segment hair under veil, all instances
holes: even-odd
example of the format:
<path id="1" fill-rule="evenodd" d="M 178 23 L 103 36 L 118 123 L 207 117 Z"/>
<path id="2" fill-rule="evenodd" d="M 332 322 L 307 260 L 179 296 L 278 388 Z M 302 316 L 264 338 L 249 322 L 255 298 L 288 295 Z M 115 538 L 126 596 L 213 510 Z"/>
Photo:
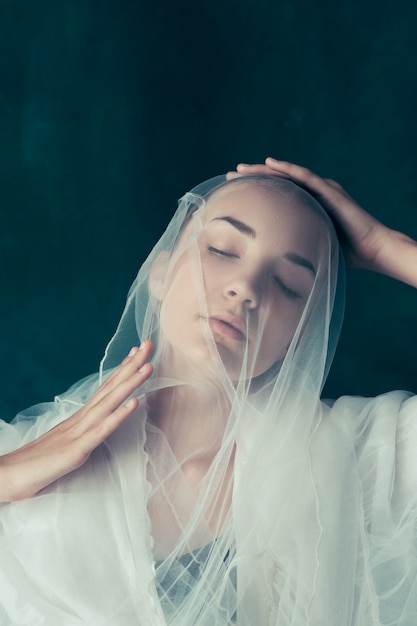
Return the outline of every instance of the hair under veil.
<path id="1" fill-rule="evenodd" d="M 351 429 L 320 401 L 320 394 L 336 344 L 343 311 L 343 270 L 336 233 L 324 210 L 309 194 L 288 180 L 264 176 L 250 176 L 227 181 L 223 176 L 208 181 L 182 197 L 176 213 L 131 286 L 124 313 L 102 361 L 99 376 L 84 380 L 57 399 L 53 408 L 41 406 L 42 419 L 25 431 L 27 441 L 71 413 L 143 337 L 154 341 L 153 376 L 138 390 L 141 406 L 106 442 L 96 449 L 84 466 L 55 483 L 30 500 L 13 504 L 3 515 L 7 543 L 7 575 L 2 571 L 4 589 L 15 589 L 12 580 L 18 578 L 22 598 L 32 593 L 30 608 L 13 590 L 10 613 L 21 617 L 13 623 L 42 623 L 199 626 L 314 625 L 372 624 L 374 599 L 365 533 L 361 483 Z M 259 234 L 245 217 L 262 212 L 264 204 L 269 216 L 262 235 L 272 249 L 254 248 L 250 267 L 237 287 L 227 281 Z M 194 445 L 188 443 L 175 408 L 186 397 L 182 418 Z M 257 277 L 259 289 L 243 282 L 251 272 Z M 237 294 L 241 288 L 253 290 L 237 305 Z M 23 431 L 24 413 L 14 427 Z M 238 204 L 244 197 L 246 206 L 241 215 Z"/>

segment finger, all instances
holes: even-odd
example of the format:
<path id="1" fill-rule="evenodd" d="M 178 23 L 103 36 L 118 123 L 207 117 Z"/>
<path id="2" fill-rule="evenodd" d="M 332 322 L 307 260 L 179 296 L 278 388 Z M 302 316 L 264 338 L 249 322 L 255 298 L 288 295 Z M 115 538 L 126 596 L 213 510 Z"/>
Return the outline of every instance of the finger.
<path id="1" fill-rule="evenodd" d="M 152 365 L 149 363 L 145 363 L 139 370 L 133 373 L 127 378 L 123 380 L 116 386 L 107 393 L 100 403 L 100 410 L 102 409 L 106 412 L 111 413 L 123 403 L 125 403 L 128 399 L 151 375 L 153 371 Z"/>
<path id="2" fill-rule="evenodd" d="M 100 389 L 103 389 L 110 384 L 112 380 L 116 377 L 121 368 L 122 368 L 128 364 L 139 349 L 138 345 L 131 348 L 129 353 L 117 367 L 115 367 L 113 371 L 105 379 L 100 386 Z"/>
<path id="3" fill-rule="evenodd" d="M 139 403 L 137 397 L 132 404 L 128 399 L 151 375 L 153 371 L 151 363 L 145 363 L 138 371 L 133 373 L 127 378 L 111 389 L 93 405 L 89 409 L 85 416 L 84 421 L 83 428 L 88 429 L 104 420 L 121 406 L 126 405 L 127 409 L 133 412 Z"/>
<path id="4" fill-rule="evenodd" d="M 73 428 L 71 434 L 71 441 L 76 442 L 76 452 L 73 445 L 71 447 L 71 464 L 78 466 L 85 462 L 92 450 L 98 446 L 122 424 L 126 420 L 132 415 L 139 405 L 139 400 L 136 398 L 131 398 L 130 400 L 118 406 L 106 414 L 100 413 L 98 407 L 94 410 L 95 416 L 90 413 L 76 429 Z"/>
<path id="5" fill-rule="evenodd" d="M 98 402 L 112 389 L 135 372 L 136 372 L 145 364 L 151 353 L 153 348 L 153 343 L 149 340 L 144 340 L 139 348 L 137 347 L 132 348 L 127 357 L 122 362 L 103 383 L 94 395 L 90 398 L 89 402 L 93 405 Z"/>
<path id="6" fill-rule="evenodd" d="M 238 171 L 240 175 L 245 176 L 253 176 L 259 175 L 266 176 L 264 175 L 273 176 L 281 176 L 278 172 L 272 170 L 265 165 L 255 164 L 257 165 L 238 165 Z"/>
<path id="7" fill-rule="evenodd" d="M 230 171 L 226 173 L 226 180 L 232 180 L 236 178 L 240 178 L 241 176 L 242 175 L 235 171 Z"/>
<path id="8" fill-rule="evenodd" d="M 352 199 L 353 202 L 353 200 L 343 187 L 338 182 L 333 180 L 334 179 L 328 179 L 326 178 L 325 180 L 328 185 L 339 192 L 347 198 Z"/>
<path id="9" fill-rule="evenodd" d="M 252 165 L 244 164 L 239 164 L 236 169 L 243 175 L 255 175 L 260 174 L 262 175 L 277 176 L 288 179 L 292 178 L 285 171 L 277 167 L 270 167 L 266 164 L 256 164 Z"/>
<path id="10" fill-rule="evenodd" d="M 283 161 L 279 161 L 269 156 L 265 162 L 278 173 L 289 178 L 311 193 L 312 195 L 328 204 L 333 201 L 337 201 L 341 194 L 348 196 L 341 186 L 337 183 L 328 179 L 324 179 L 307 168 L 291 163 Z"/>
<path id="11" fill-rule="evenodd" d="M 271 157 L 267 157 L 265 161 L 266 165 L 275 171 L 278 171 L 286 174 L 295 180 L 297 180 L 306 184 L 310 184 L 315 181 L 324 180 L 307 168 L 288 162 L 284 161 L 280 161 Z"/>
<path id="12" fill-rule="evenodd" d="M 129 401 L 119 406 L 106 417 L 106 419 L 101 420 L 97 423 L 95 428 L 90 433 L 88 447 L 94 448 L 99 445 L 108 437 L 125 421 L 135 412 L 139 405 L 139 400 L 136 398 L 131 398 Z"/>
<path id="13" fill-rule="evenodd" d="M 325 196 L 330 191 L 337 191 L 342 193 L 347 196 L 348 195 L 341 185 L 332 179 L 324 178 L 307 168 L 285 161 L 279 161 L 271 157 L 267 157 L 266 162 L 270 168 L 288 177 L 316 194 Z"/>
<path id="14" fill-rule="evenodd" d="M 136 371 L 141 368 L 143 364 L 147 361 L 150 356 L 153 349 L 153 343 L 149 340 L 144 340 L 138 348 L 136 347 L 132 348 L 128 356 L 124 360 L 121 365 L 117 369 L 117 376 L 122 377 L 130 372 Z"/>
<path id="15" fill-rule="evenodd" d="M 49 438 L 55 432 L 60 439 L 70 437 L 70 441 L 78 441 L 84 452 L 80 452 L 82 458 L 84 453 L 89 452 L 116 428 L 118 424 L 134 412 L 139 405 L 139 399 L 135 397 L 129 397 L 149 378 L 153 370 L 151 363 L 145 363 L 139 371 L 133 374 L 90 406 L 85 405 L 84 410 L 79 412 L 50 431 Z M 117 412 L 116 418 L 111 417 Z"/>
<path id="16" fill-rule="evenodd" d="M 237 171 L 240 173 L 267 173 L 269 168 L 264 164 L 249 164 L 241 163 L 237 165 Z"/>
<path id="17" fill-rule="evenodd" d="M 139 347 L 136 346 L 132 347 L 129 353 L 106 380 L 104 384 L 117 378 L 124 370 L 127 366 L 132 367 L 132 364 L 134 367 L 140 366 L 140 362 L 145 362 L 150 355 L 153 348 L 153 343 L 149 340 L 144 340 Z"/>

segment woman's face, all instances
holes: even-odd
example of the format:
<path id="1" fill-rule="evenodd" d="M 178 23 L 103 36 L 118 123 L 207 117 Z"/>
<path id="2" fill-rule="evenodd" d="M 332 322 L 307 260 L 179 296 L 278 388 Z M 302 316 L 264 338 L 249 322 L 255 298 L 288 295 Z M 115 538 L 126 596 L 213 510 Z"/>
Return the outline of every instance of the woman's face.
<path id="1" fill-rule="evenodd" d="M 203 227 L 195 242 L 185 250 L 168 273 L 165 283 L 161 309 L 161 327 L 166 339 L 177 351 L 199 367 L 207 363 L 213 353 L 213 341 L 231 380 L 238 380 L 246 354 L 248 366 L 247 376 L 259 376 L 284 357 L 299 322 L 315 280 L 325 228 L 321 216 L 295 196 L 243 182 L 228 185 L 216 192 L 208 202 L 202 215 Z M 194 229 L 193 218 L 181 238 L 180 247 Z M 197 247 L 200 255 L 200 265 L 196 259 Z"/>

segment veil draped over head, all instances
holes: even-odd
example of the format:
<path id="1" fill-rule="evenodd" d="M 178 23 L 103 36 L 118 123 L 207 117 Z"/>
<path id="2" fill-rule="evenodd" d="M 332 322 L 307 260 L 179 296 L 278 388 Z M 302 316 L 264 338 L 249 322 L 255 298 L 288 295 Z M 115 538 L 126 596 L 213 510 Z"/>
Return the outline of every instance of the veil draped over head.
<path id="1" fill-rule="evenodd" d="M 28 500 L 2 506 L 0 589 L 5 624 L 228 625 L 330 625 L 416 623 L 415 490 L 414 476 L 404 470 L 401 481 L 393 475 L 400 466 L 395 454 L 396 436 L 406 458 L 411 425 L 409 399 L 394 394 L 378 406 L 363 400 L 340 401 L 333 407 L 320 402 L 320 394 L 336 346 L 343 313 L 343 264 L 335 231 L 326 213 L 309 194 L 288 180 L 265 176 L 248 176 L 227 181 L 223 176 L 209 180 L 185 195 L 167 229 L 143 265 L 129 292 L 125 311 L 101 363 L 99 375 L 82 381 L 50 404 L 22 414 L 4 434 L 10 449 L 34 438 L 75 411 L 141 339 L 152 338 L 154 375 L 136 392 L 141 401 L 138 411 L 92 454 L 86 464 Z M 393 417 L 389 432 L 373 419 L 376 411 L 385 425 L 388 403 Z"/>

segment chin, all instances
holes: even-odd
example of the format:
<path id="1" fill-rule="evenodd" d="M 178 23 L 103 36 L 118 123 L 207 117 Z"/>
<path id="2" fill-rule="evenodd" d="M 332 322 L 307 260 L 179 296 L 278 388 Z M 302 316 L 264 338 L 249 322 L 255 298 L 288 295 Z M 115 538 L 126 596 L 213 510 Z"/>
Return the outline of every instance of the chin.
<path id="1" fill-rule="evenodd" d="M 216 344 L 217 351 L 219 356 L 219 360 L 222 365 L 221 369 L 223 374 L 225 369 L 230 379 L 234 384 L 238 382 L 241 376 L 243 363 L 243 358 L 239 357 L 235 354 L 230 352 L 227 348 L 220 344 Z"/>

